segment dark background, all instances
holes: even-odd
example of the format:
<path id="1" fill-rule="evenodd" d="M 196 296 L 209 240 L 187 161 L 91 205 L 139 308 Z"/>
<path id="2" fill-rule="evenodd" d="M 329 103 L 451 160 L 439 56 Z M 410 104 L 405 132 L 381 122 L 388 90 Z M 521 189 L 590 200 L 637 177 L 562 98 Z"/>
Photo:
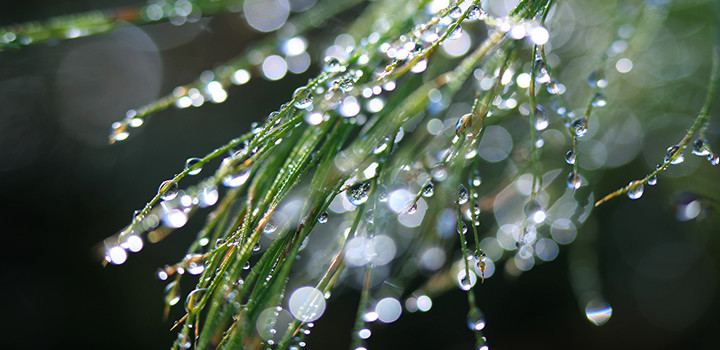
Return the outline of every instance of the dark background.
<path id="1" fill-rule="evenodd" d="M 194 233 L 192 225 L 130 257 L 124 265 L 103 267 L 96 253 L 97 244 L 129 222 L 132 213 L 153 196 L 159 183 L 181 170 L 186 157 L 203 155 L 244 131 L 290 97 L 295 87 L 304 83 L 317 68 L 304 75 L 287 77 L 281 84 L 254 79 L 248 85 L 230 88 L 228 102 L 183 110 L 172 109 L 157 114 L 125 142 L 106 145 L 111 122 L 122 118 L 124 111 L 171 91 L 173 87 L 195 79 L 202 71 L 227 60 L 260 36 L 248 29 L 237 15 L 227 15 L 179 28 L 164 24 L 143 27 L 160 49 L 129 53 L 122 49 L 123 39 L 139 37 L 132 29 L 59 43 L 35 45 L 16 52 L 0 52 L 0 233 L 3 243 L 0 295 L 4 303 L 0 332 L 1 348 L 168 348 L 176 334 L 168 331 L 179 312 L 171 312 L 169 321 L 162 318 L 164 283 L 154 278 L 157 267 L 180 260 Z M 475 291 L 488 322 L 485 334 L 492 349 L 591 349 L 600 348 L 711 349 L 720 328 L 718 287 L 718 213 L 708 209 L 699 219 L 684 223 L 675 219 L 676 197 L 695 191 L 717 201 L 720 169 L 703 162 L 691 174 L 662 181 L 639 201 L 615 200 L 600 208 L 578 232 L 598 255 L 604 295 L 614 308 L 611 320 L 601 328 L 588 323 L 572 291 L 567 270 L 573 247 L 562 247 L 559 258 L 512 279 L 501 270 Z M 404 314 L 397 323 L 373 325 L 368 349 L 472 349 L 473 337 L 465 326 L 466 298 L 459 289 L 433 299 L 433 308 L 427 313 Z M 308 349 L 347 348 L 358 292 L 347 289 L 335 295 L 308 340 Z M 85 1 L 63 2 L 27 1 L 0 6 L 0 25 L 91 9 L 126 5 L 123 1 Z M 597 196 L 651 170 L 640 157 L 626 166 L 601 172 L 592 187 Z M 701 96 L 707 75 L 700 72 L 688 78 Z M 717 126 L 707 134 L 711 144 L 720 148 Z M 680 139 L 683 127 L 665 132 L 669 140 Z M 713 123 L 720 123 L 714 111 Z M 688 109 L 698 111 L 698 103 Z"/>

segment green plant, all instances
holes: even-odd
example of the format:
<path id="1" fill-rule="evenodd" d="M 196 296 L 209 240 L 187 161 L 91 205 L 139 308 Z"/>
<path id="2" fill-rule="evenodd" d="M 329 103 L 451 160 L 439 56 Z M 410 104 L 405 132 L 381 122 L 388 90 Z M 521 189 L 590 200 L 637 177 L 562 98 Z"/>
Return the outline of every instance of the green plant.
<path id="1" fill-rule="evenodd" d="M 393 322 L 402 310 L 401 299 L 409 310 L 427 310 L 430 298 L 458 286 L 467 292 L 469 326 L 476 334 L 476 348 L 485 347 L 484 318 L 471 291 L 495 270 L 495 264 L 503 260 L 511 274 L 518 274 L 556 256 L 559 244 L 570 243 L 595 206 L 623 193 L 639 199 L 646 185 L 654 185 L 660 172 L 682 160 L 684 149 L 692 143 L 694 153 L 718 164 L 705 138 L 718 80 L 718 52 L 711 69 L 704 105 L 680 142 L 669 148 L 655 171 L 597 201 L 589 188 L 592 171 L 612 162 L 614 134 L 634 125 L 625 121 L 623 77 L 652 45 L 650 35 L 661 28 L 669 5 L 661 0 L 632 6 L 613 1 L 601 7 L 612 17 L 610 34 L 594 39 L 593 62 L 563 75 L 563 54 L 576 59 L 588 47 L 549 48 L 548 40 L 566 24 L 560 11 L 574 5 L 550 0 L 521 1 L 505 16 L 486 13 L 478 0 L 446 4 L 441 1 L 385 1 L 359 5 L 360 1 L 324 2 L 291 18 L 285 28 L 268 34 L 247 52 L 151 104 L 129 111 L 127 117 L 113 125 L 110 142 L 124 141 L 153 114 L 174 105 L 183 108 L 226 100 L 231 84 L 242 85 L 257 74 L 274 81 L 285 75 L 289 61 L 304 54 L 322 21 L 348 11 L 361 14 L 337 37 L 319 72 L 263 123 L 201 158 L 189 158 L 183 171 L 161 184 L 156 196 L 134 215 L 131 224 L 103 243 L 107 263 L 123 264 L 129 251 L 140 250 L 143 238 L 155 244 L 197 214 L 207 210 L 206 221 L 183 261 L 163 267 L 157 275 L 167 281 L 167 309 L 185 299 L 186 314 L 175 325 L 179 332 L 174 348 L 259 348 L 262 344 L 284 349 L 302 347 L 306 333 L 325 308 L 326 301 L 337 284 L 350 279 L 345 270 L 361 271 L 361 296 L 355 320 L 352 348 L 362 347 L 371 321 Z M 183 22 L 210 13 L 232 10 L 240 1 L 154 2 L 135 11 L 62 18 L 46 25 L 3 28 L 1 50 L 60 37 L 71 38 L 113 29 L 120 18 L 141 24 L 161 20 Z M 602 325 L 612 312 L 597 285 L 578 286 L 577 295 L 591 322 Z M 593 148 L 582 150 L 585 140 L 602 137 L 606 159 L 598 159 Z M 214 174 L 187 186 L 184 178 L 207 173 L 208 162 L 223 159 Z M 415 290 L 403 289 L 419 271 L 432 272 L 432 278 Z M 179 280 L 198 275 L 194 291 L 181 293 Z M 262 31 L 274 31 L 278 26 L 258 24 Z"/>

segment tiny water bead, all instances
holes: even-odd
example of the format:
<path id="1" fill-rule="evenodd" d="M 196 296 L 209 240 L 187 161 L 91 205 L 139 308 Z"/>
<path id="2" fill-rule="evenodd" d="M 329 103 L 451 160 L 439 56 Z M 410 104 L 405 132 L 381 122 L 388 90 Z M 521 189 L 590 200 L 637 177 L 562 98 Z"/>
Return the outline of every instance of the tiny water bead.
<path id="1" fill-rule="evenodd" d="M 612 307 L 605 301 L 601 299 L 595 299 L 590 301 L 586 304 L 585 311 L 586 316 L 589 321 L 595 325 L 600 326 L 608 322 L 612 315 Z"/>
<path id="2" fill-rule="evenodd" d="M 576 154 L 574 150 L 568 150 L 565 156 L 565 161 L 568 163 L 566 164 L 574 165 L 576 160 Z"/>
<path id="3" fill-rule="evenodd" d="M 587 127 L 585 118 L 581 117 L 577 118 L 572 121 L 571 126 L 575 133 L 577 137 L 583 137 L 587 132 Z"/>
<path id="4" fill-rule="evenodd" d="M 707 140 L 703 138 L 697 138 L 693 143 L 693 151 L 692 149 L 693 154 L 697 155 L 698 156 L 706 156 L 710 154 L 711 153 L 708 147 L 707 146 Z"/>
<path id="5" fill-rule="evenodd" d="M 476 305 L 469 310 L 467 317 L 467 324 L 469 329 L 473 331 L 480 331 L 484 329 L 486 324 L 486 320 L 484 315 L 480 309 Z"/>
<path id="6" fill-rule="evenodd" d="M 179 191 L 177 183 L 171 180 L 166 180 L 161 183 L 158 189 L 158 192 L 163 200 L 171 200 L 177 197 Z"/>
<path id="7" fill-rule="evenodd" d="M 592 102 L 592 106 L 595 107 L 603 107 L 607 105 L 607 101 L 605 97 L 601 92 L 597 92 L 594 96 Z"/>
<path id="8" fill-rule="evenodd" d="M 337 58 L 328 56 L 324 60 L 323 71 L 330 73 L 336 73 L 344 71 L 344 68 L 340 61 Z"/>
<path id="9" fill-rule="evenodd" d="M 477 4 L 473 4 L 470 8 L 467 17 L 468 20 L 472 21 L 483 20 L 486 15 L 485 14 Z"/>
<path id="10" fill-rule="evenodd" d="M 571 172 L 568 177 L 567 182 L 567 187 L 573 190 L 577 190 L 578 189 L 582 186 L 582 182 L 578 174 Z"/>
<path id="11" fill-rule="evenodd" d="M 357 206 L 367 201 L 371 187 L 371 181 L 366 181 L 364 182 L 360 182 L 353 185 L 346 190 L 346 196 L 349 202 L 354 205 Z"/>
<path id="12" fill-rule="evenodd" d="M 588 85 L 593 88 L 597 87 L 598 88 L 605 88 L 607 85 L 607 80 L 604 79 L 604 74 L 602 70 L 593 70 L 588 77 Z"/>
<path id="13" fill-rule="evenodd" d="M 549 121 L 546 117 L 545 112 L 542 106 L 538 105 L 537 105 L 535 109 L 535 128 L 537 131 L 541 131 L 546 129 L 549 125 Z"/>
<path id="14" fill-rule="evenodd" d="M 465 223 L 461 223 L 458 225 L 458 229 L 457 229 L 459 234 L 464 235 L 467 233 L 468 229 L 467 225 Z"/>
<path id="15" fill-rule="evenodd" d="M 720 156 L 713 154 L 709 154 L 707 157 L 708 161 L 712 164 L 710 165 L 717 166 L 719 163 L 720 165 Z"/>
<path id="16" fill-rule="evenodd" d="M 682 153 L 681 154 L 680 146 L 678 145 L 674 145 L 668 148 L 667 148 L 665 157 L 664 161 L 665 163 L 669 162 L 672 164 L 679 164 L 683 162 L 684 161 L 684 157 Z M 672 158 L 675 157 L 674 159 Z"/>
<path id="17" fill-rule="evenodd" d="M 642 197 L 644 190 L 644 185 L 640 182 L 642 181 L 632 181 L 634 182 L 630 182 L 629 186 L 634 186 L 627 193 L 629 198 L 634 200 L 639 198 Z"/>
<path id="18" fill-rule="evenodd" d="M 655 186 L 657 183 L 657 176 L 655 175 L 648 180 L 647 184 L 651 186 Z"/>
<path id="19" fill-rule="evenodd" d="M 318 218 L 318 222 L 321 223 L 326 223 L 328 220 L 329 215 L 327 211 L 322 212 Z"/>
<path id="20" fill-rule="evenodd" d="M 422 196 L 427 197 L 432 197 L 434 194 L 434 184 L 431 182 L 428 183 L 428 184 L 424 186 L 422 192 Z"/>
<path id="21" fill-rule="evenodd" d="M 457 202 L 460 206 L 461 205 L 465 204 L 469 199 L 469 193 L 467 189 L 464 185 L 460 185 L 457 192 Z"/>
<path id="22" fill-rule="evenodd" d="M 539 58 L 535 61 L 534 65 L 535 69 L 535 82 L 539 84 L 545 84 L 551 81 L 551 78 L 548 72 L 544 61 L 540 58 Z"/>
<path id="23" fill-rule="evenodd" d="M 465 131 L 468 127 L 470 123 L 472 117 L 472 113 L 467 113 L 459 118 L 456 124 L 455 129 L 457 135 L 461 137 L 465 137 Z"/>
<path id="24" fill-rule="evenodd" d="M 185 170 L 187 170 L 187 174 L 190 175 L 195 175 L 199 174 L 202 170 L 202 169 L 201 165 L 191 170 L 190 169 L 197 164 L 203 160 L 199 158 L 188 158 L 185 163 Z"/>

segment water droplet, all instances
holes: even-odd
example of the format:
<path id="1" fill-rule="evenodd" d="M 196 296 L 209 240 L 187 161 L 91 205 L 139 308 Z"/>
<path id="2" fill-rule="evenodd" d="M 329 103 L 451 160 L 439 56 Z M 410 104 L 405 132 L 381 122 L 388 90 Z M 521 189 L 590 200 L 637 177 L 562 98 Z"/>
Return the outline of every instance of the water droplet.
<path id="1" fill-rule="evenodd" d="M 196 289 L 189 293 L 186 298 L 185 303 L 185 310 L 189 312 L 194 311 L 197 307 L 197 303 L 202 299 L 204 295 L 207 290 L 206 288 L 199 288 L 201 289 Z"/>
<path id="2" fill-rule="evenodd" d="M 524 212 L 527 217 L 532 217 L 537 211 L 541 211 L 542 209 L 542 205 L 536 200 L 532 200 L 527 203 L 526 204 L 524 208 Z"/>
<path id="3" fill-rule="evenodd" d="M 305 95 L 299 99 L 293 104 L 296 108 L 301 109 L 307 109 L 313 105 L 313 97 L 312 93 L 302 91 L 298 93 L 301 93 Z"/>
<path id="4" fill-rule="evenodd" d="M 631 186 L 635 185 L 635 187 L 629 190 L 627 194 L 629 198 L 634 200 L 639 198 L 643 195 L 644 189 L 644 185 L 639 181 L 634 181 L 629 184 Z"/>
<path id="5" fill-rule="evenodd" d="M 684 157 L 682 153 L 681 152 L 679 145 L 673 145 L 666 150 L 666 155 L 664 160 L 666 163 L 669 162 L 672 164 L 679 164 L 683 162 L 684 161 Z M 671 161 L 671 159 L 677 152 L 677 155 L 675 159 Z"/>
<path id="6" fill-rule="evenodd" d="M 565 156 L 565 160 L 568 164 L 572 165 L 575 164 L 576 158 L 576 154 L 574 150 L 568 150 Z"/>
<path id="7" fill-rule="evenodd" d="M 536 83 L 540 84 L 544 84 L 550 82 L 551 78 L 548 72 L 544 61 L 540 58 L 538 58 L 535 62 L 535 79 Z"/>
<path id="8" fill-rule="evenodd" d="M 413 214 L 417 211 L 418 205 L 417 203 L 413 203 L 407 211 L 407 214 Z"/>
<path id="9" fill-rule="evenodd" d="M 197 158 L 188 158 L 186 161 L 185 166 L 185 170 L 187 170 L 191 168 L 202 160 L 203 159 Z M 202 170 L 202 166 L 198 166 L 198 167 L 188 171 L 187 174 L 190 175 L 195 175 L 199 174 Z"/>
<path id="10" fill-rule="evenodd" d="M 463 32 L 462 28 L 459 24 L 448 36 L 447 38 L 450 40 L 454 40 L 458 39 L 462 36 Z"/>
<path id="11" fill-rule="evenodd" d="M 168 305 L 172 306 L 178 303 L 180 299 L 180 289 L 176 282 L 177 281 L 174 281 L 170 283 L 165 287 L 165 300 Z"/>
<path id="12" fill-rule="evenodd" d="M 467 320 L 467 324 L 469 329 L 475 331 L 479 331 L 485 328 L 486 323 L 485 316 L 479 308 L 475 306 L 470 309 L 468 313 Z"/>
<path id="13" fill-rule="evenodd" d="M 607 82 L 604 78 L 604 73 L 600 70 L 594 70 L 588 77 L 588 85 L 593 88 L 597 87 L 598 88 L 604 88 L 607 86 Z"/>
<path id="14" fill-rule="evenodd" d="M 482 184 L 482 180 L 480 176 L 476 174 L 473 178 L 472 181 L 472 185 L 475 187 L 477 187 L 481 185 Z"/>
<path id="15" fill-rule="evenodd" d="M 481 20 L 484 19 L 485 14 L 483 12 L 477 4 L 473 4 L 470 8 L 469 13 L 468 11 L 467 19 L 471 21 Z"/>
<path id="16" fill-rule="evenodd" d="M 251 266 L 250 261 L 246 261 L 246 262 L 243 267 L 243 270 L 249 270 Z"/>
<path id="17" fill-rule="evenodd" d="M 324 71 L 330 73 L 336 73 L 340 72 L 344 70 L 344 68 L 341 63 L 337 58 L 329 56 L 325 58 L 323 68 Z"/>
<path id="18" fill-rule="evenodd" d="M 187 349 L 191 348 L 192 344 L 192 343 L 189 337 L 185 332 L 182 332 L 178 334 L 177 343 L 179 348 L 183 349 Z"/>
<path id="19" fill-rule="evenodd" d="M 461 289 L 465 291 L 469 291 L 476 284 L 477 278 L 476 274 L 472 270 L 468 271 L 463 268 L 458 272 L 457 279 L 459 285 Z"/>
<path id="20" fill-rule="evenodd" d="M 449 15 L 451 18 L 456 19 L 460 18 L 462 16 L 463 12 L 457 5 L 450 10 Z"/>
<path id="21" fill-rule="evenodd" d="M 455 129 L 457 135 L 461 137 L 465 137 L 464 136 L 465 131 L 469 125 L 472 115 L 471 113 L 467 113 L 459 118 L 456 124 Z"/>
<path id="22" fill-rule="evenodd" d="M 574 190 L 579 189 L 582 185 L 581 179 L 580 179 L 579 175 L 575 174 L 576 173 L 571 172 L 568 177 L 567 182 L 567 187 Z"/>
<path id="23" fill-rule="evenodd" d="M 171 200 L 177 197 L 179 192 L 177 183 L 176 183 L 171 180 L 167 180 L 162 182 L 158 189 L 158 193 L 160 193 L 163 200 Z"/>
<path id="24" fill-rule="evenodd" d="M 346 192 L 346 196 L 349 202 L 354 205 L 357 206 L 367 201 L 369 194 L 371 186 L 370 180 L 369 181 L 361 182 L 355 184 L 349 188 L 348 188 Z"/>
<path id="25" fill-rule="evenodd" d="M 460 185 L 458 189 L 457 194 L 458 204 L 461 205 L 465 204 L 468 200 L 469 198 L 469 194 L 467 189 L 462 185 Z"/>
<path id="26" fill-rule="evenodd" d="M 707 146 L 707 140 L 703 138 L 697 138 L 693 143 L 693 151 L 692 149 L 693 154 L 700 156 L 706 156 L 711 153 L 710 152 L 709 148 Z"/>
<path id="27" fill-rule="evenodd" d="M 717 166 L 719 163 L 720 165 L 720 156 L 712 154 L 709 154 L 707 157 L 708 161 L 712 164 L 710 165 Z"/>
<path id="28" fill-rule="evenodd" d="M 655 186 L 657 183 L 657 176 L 655 176 L 657 175 L 653 176 L 649 179 L 647 183 L 651 186 Z"/>
<path id="29" fill-rule="evenodd" d="M 582 117 L 573 120 L 571 124 L 572 129 L 574 130 L 577 137 L 583 137 L 587 132 L 587 128 L 585 119 Z"/>
<path id="30" fill-rule="evenodd" d="M 263 228 L 263 232 L 266 234 L 270 234 L 276 231 L 277 230 L 277 226 L 271 221 L 268 221 Z"/>
<path id="31" fill-rule="evenodd" d="M 201 190 L 198 195 L 199 205 L 201 207 L 208 207 L 214 205 L 217 201 L 219 197 L 219 194 L 217 190 L 214 186 L 206 187 Z"/>
<path id="32" fill-rule="evenodd" d="M 427 197 L 432 197 L 434 193 L 434 184 L 431 182 L 430 182 L 426 185 L 425 185 L 422 191 L 422 196 Z"/>
<path id="33" fill-rule="evenodd" d="M 328 220 L 329 215 L 327 211 L 326 211 L 322 213 L 321 213 L 319 217 L 318 218 L 318 222 L 321 223 L 326 223 Z"/>
<path id="34" fill-rule="evenodd" d="M 598 326 L 605 324 L 612 316 L 612 307 L 605 301 L 601 299 L 595 299 L 587 303 L 585 309 L 586 316 L 590 322 Z"/>
<path id="35" fill-rule="evenodd" d="M 605 97 L 602 93 L 598 92 L 594 95 L 592 102 L 592 106 L 595 107 L 603 107 L 607 105 L 607 101 Z"/>
<path id="36" fill-rule="evenodd" d="M 468 229 L 467 225 L 463 222 L 461 222 L 458 226 L 458 228 L 457 229 L 460 234 L 464 235 L 467 233 Z"/>
<path id="37" fill-rule="evenodd" d="M 535 109 L 535 129 L 539 131 L 545 130 L 549 125 L 549 122 L 547 118 L 543 107 L 539 105 L 537 105 Z"/>
<path id="38" fill-rule="evenodd" d="M 224 186 L 231 187 L 238 187 L 242 185 L 246 182 L 250 175 L 250 168 L 246 168 L 235 174 L 230 174 L 225 176 L 222 181 Z"/>

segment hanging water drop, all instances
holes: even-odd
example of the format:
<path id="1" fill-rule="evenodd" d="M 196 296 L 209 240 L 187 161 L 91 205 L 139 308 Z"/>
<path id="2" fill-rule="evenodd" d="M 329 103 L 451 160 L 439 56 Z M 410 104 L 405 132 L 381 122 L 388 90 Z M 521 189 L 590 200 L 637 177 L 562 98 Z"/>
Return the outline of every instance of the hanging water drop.
<path id="1" fill-rule="evenodd" d="M 185 171 L 186 169 L 188 175 L 195 175 L 199 174 L 202 170 L 202 166 L 199 166 L 191 170 L 190 169 L 198 163 L 202 161 L 202 159 L 198 158 L 188 158 L 185 163 Z"/>
<path id="2" fill-rule="evenodd" d="M 709 154 L 707 157 L 708 161 L 712 164 L 710 165 L 717 166 L 719 163 L 720 165 L 720 156 L 712 154 Z"/>
<path id="3" fill-rule="evenodd" d="M 576 154 L 574 150 L 568 150 L 565 156 L 565 161 L 568 163 L 566 164 L 574 165 L 576 160 Z"/>
<path id="4" fill-rule="evenodd" d="M 469 195 L 468 190 L 463 186 L 465 185 L 460 185 L 457 192 L 457 196 L 458 204 L 461 205 L 465 204 L 468 200 L 469 199 Z"/>
<path id="5" fill-rule="evenodd" d="M 601 92 L 597 92 L 594 96 L 592 102 L 592 106 L 595 107 L 603 107 L 607 105 L 607 101 L 605 97 Z"/>
<path id="6" fill-rule="evenodd" d="M 323 67 L 323 71 L 330 73 L 336 73 L 340 72 L 344 70 L 343 68 L 344 68 L 341 63 L 338 59 L 334 57 L 329 56 L 325 58 Z"/>
<path id="7" fill-rule="evenodd" d="M 461 26 L 459 24 L 453 31 L 448 34 L 447 38 L 450 40 L 454 40 L 458 39 L 462 36 L 463 32 L 463 30 Z"/>
<path id="8" fill-rule="evenodd" d="M 276 231 L 277 230 L 277 226 L 271 221 L 268 221 L 263 228 L 263 232 L 266 234 L 270 234 Z"/>
<path id="9" fill-rule="evenodd" d="M 168 284 L 165 288 L 165 301 L 168 305 L 172 306 L 176 304 L 177 304 L 180 299 L 180 290 L 179 286 L 176 281 L 173 281 Z"/>
<path id="10" fill-rule="evenodd" d="M 586 120 L 582 117 L 578 118 L 577 118 L 572 121 L 571 126 L 575 133 L 577 137 L 582 137 L 587 133 L 587 129 Z"/>
<path id="11" fill-rule="evenodd" d="M 217 190 L 214 186 L 209 186 L 211 187 L 206 187 L 201 190 L 198 195 L 199 205 L 201 207 L 207 207 L 211 206 L 215 204 L 219 198 L 219 194 Z"/>
<path id="12" fill-rule="evenodd" d="M 539 131 L 545 130 L 549 125 L 549 122 L 546 116 L 544 109 L 541 105 L 537 105 L 535 109 L 535 129 Z"/>
<path id="13" fill-rule="evenodd" d="M 475 331 L 480 331 L 484 329 L 486 324 L 485 316 L 482 312 L 478 307 L 474 306 L 469 310 L 467 318 L 467 324 L 469 329 Z"/>
<path id="14" fill-rule="evenodd" d="M 548 72 L 544 61 L 540 58 L 538 58 L 535 62 L 534 68 L 535 70 L 535 79 L 536 83 L 540 84 L 544 84 L 550 82 L 551 78 Z"/>
<path id="15" fill-rule="evenodd" d="M 246 168 L 235 174 L 230 174 L 225 176 L 222 181 L 224 186 L 233 188 L 238 187 L 242 185 L 246 182 L 250 175 L 250 168 Z"/>
<path id="16" fill-rule="evenodd" d="M 582 185 L 579 175 L 575 174 L 576 173 L 571 172 L 567 180 L 567 187 L 573 190 L 575 190 L 579 189 Z"/>
<path id="17" fill-rule="evenodd" d="M 176 183 L 171 180 L 166 180 L 161 183 L 158 189 L 158 192 L 163 200 L 171 200 L 177 197 L 179 192 L 177 183 Z"/>
<path id="18" fill-rule="evenodd" d="M 709 148 L 707 146 L 707 140 L 703 138 L 697 138 L 693 143 L 693 151 L 692 149 L 693 154 L 697 155 L 698 156 L 706 156 L 711 153 L 710 152 Z"/>
<path id="19" fill-rule="evenodd" d="M 422 196 L 427 197 L 432 197 L 434 194 L 434 184 L 431 182 L 430 182 L 426 185 L 425 185 L 422 191 Z"/>
<path id="20" fill-rule="evenodd" d="M 191 312 L 195 310 L 197 307 L 197 303 L 202 299 L 204 295 L 207 290 L 206 288 L 199 288 L 201 289 L 196 289 L 189 293 L 186 298 L 185 303 L 185 309 L 187 312 Z"/>
<path id="21" fill-rule="evenodd" d="M 474 21 L 483 19 L 484 15 L 484 14 L 480 8 L 477 4 L 473 4 L 470 8 L 467 17 L 468 20 Z"/>
<path id="22" fill-rule="evenodd" d="M 354 205 L 357 206 L 367 201 L 371 187 L 370 181 L 363 182 L 357 183 L 348 188 L 346 192 L 346 196 L 349 202 Z"/>
<path id="23" fill-rule="evenodd" d="M 482 184 L 482 180 L 480 176 L 481 175 L 476 174 L 473 178 L 472 181 L 472 185 L 475 187 L 477 187 L 481 185 Z"/>
<path id="24" fill-rule="evenodd" d="M 456 6 L 452 8 L 449 13 L 449 16 L 454 19 L 457 19 L 461 17 L 463 12 L 462 11 L 459 6 Z"/>
<path id="25" fill-rule="evenodd" d="M 612 307 L 605 301 L 601 299 L 595 299 L 590 301 L 586 305 L 585 310 L 586 316 L 589 321 L 595 325 L 600 326 L 604 324 L 611 318 L 612 314 Z"/>
<path id="26" fill-rule="evenodd" d="M 418 205 L 417 203 L 414 203 L 408 208 L 407 213 L 408 214 L 413 214 L 417 211 Z"/>
<path id="27" fill-rule="evenodd" d="M 301 109 L 307 109 L 313 105 L 313 96 L 312 94 L 308 92 L 303 97 L 299 99 L 293 104 L 296 108 Z"/>
<path id="28" fill-rule="evenodd" d="M 588 77 L 588 85 L 593 88 L 597 87 L 598 88 L 604 88 L 607 86 L 607 82 L 604 78 L 604 74 L 603 74 L 602 70 L 594 70 Z"/>
<path id="29" fill-rule="evenodd" d="M 669 162 L 672 164 L 679 164 L 683 162 L 684 161 L 684 157 L 682 153 L 681 154 L 680 146 L 678 145 L 674 145 L 666 149 L 665 163 Z M 676 158 L 672 159 L 674 155 L 675 157 Z"/>
<path id="30" fill-rule="evenodd" d="M 328 220 L 329 215 L 327 211 L 322 212 L 318 218 L 318 222 L 321 223 L 326 223 Z"/>
<path id="31" fill-rule="evenodd" d="M 655 186 L 657 183 L 657 176 L 655 175 L 653 176 L 649 179 L 647 183 L 651 186 Z"/>
<path id="32" fill-rule="evenodd" d="M 473 271 L 469 271 L 463 268 L 458 272 L 457 279 L 459 285 L 461 289 L 465 291 L 469 291 L 476 283 L 477 277 Z"/>
<path id="33" fill-rule="evenodd" d="M 458 225 L 458 229 L 457 230 L 459 234 L 464 235 L 468 232 L 468 228 L 466 224 L 463 222 L 462 222 Z"/>
<path id="34" fill-rule="evenodd" d="M 635 200 L 635 199 L 639 199 L 643 194 L 644 190 L 644 185 L 640 182 L 642 181 L 632 181 L 634 182 L 630 182 L 628 186 L 634 186 L 629 190 L 627 194 L 629 198 Z"/>

